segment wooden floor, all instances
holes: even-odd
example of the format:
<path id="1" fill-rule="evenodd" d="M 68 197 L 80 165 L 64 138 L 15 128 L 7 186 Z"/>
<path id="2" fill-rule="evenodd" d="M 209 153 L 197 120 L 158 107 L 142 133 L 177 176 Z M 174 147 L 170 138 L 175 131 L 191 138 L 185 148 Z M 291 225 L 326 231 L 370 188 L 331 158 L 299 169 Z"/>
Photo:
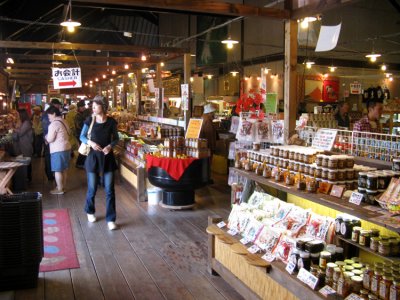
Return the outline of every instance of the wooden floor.
<path id="1" fill-rule="evenodd" d="M 39 191 L 43 193 L 43 209 L 68 208 L 72 222 L 74 238 L 81 268 L 39 274 L 39 284 L 36 289 L 0 292 L 0 299 L 57 299 L 139 299 L 205 299 L 209 300 L 244 299 L 219 277 L 208 275 L 206 270 L 207 247 L 205 230 L 208 215 L 216 214 L 227 217 L 230 207 L 229 201 L 230 191 L 225 179 L 214 177 L 217 182 L 222 182 L 196 191 L 197 208 L 187 211 L 170 211 L 157 206 L 149 206 L 145 203 L 138 204 L 135 193 L 118 182 L 116 186 L 117 204 L 117 222 L 121 229 L 111 232 L 107 229 L 105 218 L 105 202 L 104 191 L 100 189 L 97 196 L 96 215 L 99 220 L 95 223 L 88 223 L 83 209 L 86 190 L 85 171 L 72 167 L 69 171 L 67 191 L 65 195 L 50 195 L 49 191 L 54 187 L 53 183 L 47 182 L 43 173 L 43 159 L 36 158 L 33 162 L 33 181 L 29 186 L 29 191 Z"/>

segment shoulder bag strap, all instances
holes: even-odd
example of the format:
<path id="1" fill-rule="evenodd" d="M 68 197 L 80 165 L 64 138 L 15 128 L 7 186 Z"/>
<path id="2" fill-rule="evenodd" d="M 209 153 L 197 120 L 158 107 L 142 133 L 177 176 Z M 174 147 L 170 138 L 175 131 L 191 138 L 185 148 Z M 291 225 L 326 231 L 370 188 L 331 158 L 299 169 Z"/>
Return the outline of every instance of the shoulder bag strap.
<path id="1" fill-rule="evenodd" d="M 92 120 L 87 134 L 88 138 L 89 141 L 91 137 L 92 126 L 93 127 L 95 119 L 96 118 L 92 116 Z"/>
<path id="2" fill-rule="evenodd" d="M 66 130 L 67 134 L 70 135 L 70 131 L 64 123 L 65 122 L 63 122 L 59 120 L 54 120 L 58 122 L 59 122 L 63 125 Z"/>

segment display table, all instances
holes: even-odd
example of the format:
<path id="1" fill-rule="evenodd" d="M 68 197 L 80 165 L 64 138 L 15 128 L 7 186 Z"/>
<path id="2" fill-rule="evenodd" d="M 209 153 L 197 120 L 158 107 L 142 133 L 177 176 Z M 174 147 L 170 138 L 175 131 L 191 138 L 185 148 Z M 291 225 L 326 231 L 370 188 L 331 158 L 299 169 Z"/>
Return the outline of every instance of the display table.
<path id="1" fill-rule="evenodd" d="M 187 158 L 183 159 L 162 157 L 157 157 L 150 155 L 146 155 L 146 167 L 148 174 L 148 178 L 151 184 L 162 189 L 163 198 L 161 206 L 172 209 L 185 209 L 193 207 L 195 203 L 194 194 L 194 190 L 206 185 L 209 180 L 209 163 L 208 158 L 197 159 L 193 158 Z"/>
<path id="2" fill-rule="evenodd" d="M 11 179 L 17 170 L 17 168 L 24 165 L 25 164 L 23 164 L 19 162 L 0 162 L 0 194 L 13 194 L 9 188 L 8 189 L 8 184 Z"/>

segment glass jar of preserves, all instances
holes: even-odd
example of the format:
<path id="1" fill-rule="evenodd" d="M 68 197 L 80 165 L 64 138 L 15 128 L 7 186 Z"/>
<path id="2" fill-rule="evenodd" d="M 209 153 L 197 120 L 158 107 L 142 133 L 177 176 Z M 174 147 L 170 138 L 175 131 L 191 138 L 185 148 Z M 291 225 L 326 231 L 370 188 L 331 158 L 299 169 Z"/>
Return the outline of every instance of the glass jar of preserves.
<path id="1" fill-rule="evenodd" d="M 322 168 L 318 167 L 316 167 L 315 170 L 315 177 L 318 178 L 322 178 Z"/>
<path id="2" fill-rule="evenodd" d="M 324 268 L 325 269 L 327 265 L 327 263 L 331 261 L 331 253 L 327 251 L 323 251 L 320 253 L 319 266 L 320 268 Z"/>
<path id="3" fill-rule="evenodd" d="M 344 158 L 341 154 L 340 156 L 337 156 L 338 160 L 338 168 L 341 169 L 345 168 L 346 166 L 346 161 L 345 156 Z"/>
<path id="4" fill-rule="evenodd" d="M 362 228 L 358 226 L 354 226 L 352 230 L 351 240 L 354 242 L 358 243 L 359 241 L 360 233 L 362 229 Z"/>
<path id="5" fill-rule="evenodd" d="M 318 252 L 316 253 L 310 253 L 310 256 L 312 265 L 318 266 L 319 262 L 320 253 Z"/>
<path id="6" fill-rule="evenodd" d="M 362 287 L 362 283 L 363 281 L 362 277 L 358 276 L 355 276 L 351 277 L 351 289 L 353 293 L 359 293 Z"/>
<path id="7" fill-rule="evenodd" d="M 295 154 L 295 152 L 293 151 L 289 151 L 289 156 L 287 157 L 291 160 L 294 160 Z"/>
<path id="8" fill-rule="evenodd" d="M 333 181 L 337 181 L 338 179 L 338 171 L 336 170 L 329 170 L 328 173 L 328 180 Z"/>
<path id="9" fill-rule="evenodd" d="M 322 166 L 323 168 L 327 168 L 329 164 L 329 156 L 325 155 L 324 154 L 322 162 Z"/>
<path id="10" fill-rule="evenodd" d="M 358 177 L 358 186 L 362 188 L 366 188 L 367 186 L 367 172 L 359 172 Z"/>
<path id="11" fill-rule="evenodd" d="M 334 263 L 332 262 L 330 262 L 326 264 L 326 276 L 329 277 L 333 277 L 335 268 L 337 268 L 337 265 Z"/>
<path id="12" fill-rule="evenodd" d="M 363 246 L 368 247 L 370 246 L 370 230 L 361 230 L 360 233 L 359 244 Z"/>
<path id="13" fill-rule="evenodd" d="M 390 243 L 389 241 L 381 240 L 380 242 L 379 240 L 378 253 L 384 256 L 389 256 L 390 254 L 391 249 L 390 247 Z"/>
<path id="14" fill-rule="evenodd" d="M 346 179 L 349 180 L 353 180 L 354 178 L 354 169 L 346 169 Z"/>
<path id="15" fill-rule="evenodd" d="M 372 205 L 375 205 L 376 203 L 376 197 L 378 194 L 379 193 L 378 190 L 371 190 L 367 189 L 366 192 L 366 202 Z"/>
<path id="16" fill-rule="evenodd" d="M 304 164 L 304 172 L 305 174 L 309 174 L 309 172 L 310 166 L 308 164 Z"/>
<path id="17" fill-rule="evenodd" d="M 354 157 L 352 156 L 347 156 L 346 159 L 346 167 L 349 168 L 353 168 L 354 166 Z"/>
<path id="18" fill-rule="evenodd" d="M 392 300 L 400 300 L 400 281 L 394 280 L 390 288 L 390 294 L 389 299 Z"/>
<path id="19" fill-rule="evenodd" d="M 353 225 L 350 219 L 348 218 L 344 218 L 342 224 L 341 222 L 341 227 L 340 231 L 342 236 L 345 238 L 349 239 L 351 236 Z"/>
<path id="20" fill-rule="evenodd" d="M 329 156 L 328 163 L 328 168 L 333 169 L 337 169 L 338 167 L 338 159 L 336 157 L 332 156 L 330 158 Z"/>
<path id="21" fill-rule="evenodd" d="M 369 190 L 377 190 L 378 188 L 378 175 L 377 175 L 374 173 L 368 173 L 367 176 L 366 188 Z"/>
<path id="22" fill-rule="evenodd" d="M 390 288 L 392 284 L 393 280 L 393 277 L 389 276 L 383 276 L 379 286 L 379 295 L 380 299 L 387 300 L 389 300 L 390 292 Z"/>
<path id="23" fill-rule="evenodd" d="M 394 158 L 392 162 L 392 170 L 395 171 L 400 171 L 400 159 L 398 159 Z"/>
<path id="24" fill-rule="evenodd" d="M 322 165 L 323 159 L 325 155 L 321 154 L 317 154 L 319 155 L 316 155 L 316 158 L 315 162 L 318 167 L 322 167 Z"/>
<path id="25" fill-rule="evenodd" d="M 381 238 L 379 237 L 371 237 L 370 242 L 370 249 L 375 252 L 378 252 L 379 244 L 379 243 L 381 240 Z"/>
<path id="26" fill-rule="evenodd" d="M 305 164 L 304 163 L 300 163 L 299 166 L 299 170 L 298 171 L 302 173 L 304 173 L 305 168 Z"/>
<path id="27" fill-rule="evenodd" d="M 333 277 L 333 281 L 336 282 L 338 281 L 342 273 L 341 269 L 339 267 L 335 267 L 337 268 L 334 268 Z"/>
<path id="28" fill-rule="evenodd" d="M 345 179 L 346 177 L 346 173 L 345 169 L 338 169 L 337 172 L 337 180 L 340 181 L 346 180 Z"/>
<path id="29" fill-rule="evenodd" d="M 377 296 L 379 295 L 379 290 L 380 282 L 382 279 L 382 272 L 375 269 L 374 274 L 371 279 L 371 287 L 370 289 L 373 294 Z"/>
<path id="30" fill-rule="evenodd" d="M 335 231 L 336 235 L 341 235 L 340 231 L 341 227 L 341 223 L 343 222 L 343 217 L 339 215 L 339 216 L 336 217 L 335 222 Z"/>
<path id="31" fill-rule="evenodd" d="M 363 285 L 364 289 L 370 290 L 372 275 L 373 277 L 374 272 L 371 266 L 367 264 L 365 270 L 363 272 Z"/>
<path id="32" fill-rule="evenodd" d="M 318 281 L 318 285 L 321 289 L 324 285 L 325 287 L 326 273 L 324 269 L 319 269 L 317 275 Z"/>
<path id="33" fill-rule="evenodd" d="M 348 296 L 350 294 L 351 290 L 351 279 L 347 276 L 344 273 L 339 279 L 337 283 L 337 294 L 342 297 L 344 298 Z"/>
<path id="34" fill-rule="evenodd" d="M 297 266 L 299 270 L 302 268 L 307 269 L 305 270 L 310 270 L 311 262 L 310 257 L 310 253 L 303 251 L 302 250 L 299 254 L 299 257 Z"/>
<path id="35" fill-rule="evenodd" d="M 324 168 L 322 169 L 321 178 L 324 179 L 328 179 L 329 171 L 329 169 L 328 168 Z"/>
<path id="36" fill-rule="evenodd" d="M 299 170 L 300 163 L 296 162 L 297 163 L 294 163 L 293 167 L 293 171 L 298 172 Z"/>

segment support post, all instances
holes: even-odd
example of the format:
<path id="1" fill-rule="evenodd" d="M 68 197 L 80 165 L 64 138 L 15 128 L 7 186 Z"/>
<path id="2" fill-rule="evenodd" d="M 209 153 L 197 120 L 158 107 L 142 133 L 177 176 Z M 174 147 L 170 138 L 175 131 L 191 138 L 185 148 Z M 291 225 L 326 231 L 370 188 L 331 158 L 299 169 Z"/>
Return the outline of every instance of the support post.
<path id="1" fill-rule="evenodd" d="M 297 21 L 293 20 L 285 20 L 285 50 L 284 73 L 284 139 L 286 144 L 289 139 L 291 134 L 294 132 L 297 115 L 297 44 L 297 32 L 298 28 Z"/>
<path id="2" fill-rule="evenodd" d="M 190 86 L 191 68 L 191 57 L 190 53 L 185 53 L 184 56 L 184 84 L 189 84 Z M 185 124 L 184 129 L 186 132 L 186 128 L 187 129 L 190 117 L 192 114 L 191 107 L 191 103 L 188 103 L 188 111 L 184 111 L 184 122 Z M 189 87 L 189 98 L 188 96 L 189 101 L 191 101 L 191 97 L 190 92 L 191 94 L 191 90 Z"/>
<path id="3" fill-rule="evenodd" d="M 211 234 L 208 234 L 208 253 L 207 270 L 210 275 L 218 275 L 218 273 L 213 270 L 212 265 L 212 260 L 215 256 L 215 235 Z M 209 216 L 208 219 L 208 225 L 210 225 L 218 223 L 223 220 L 222 219 L 222 218 L 216 215 L 212 216 Z"/>

